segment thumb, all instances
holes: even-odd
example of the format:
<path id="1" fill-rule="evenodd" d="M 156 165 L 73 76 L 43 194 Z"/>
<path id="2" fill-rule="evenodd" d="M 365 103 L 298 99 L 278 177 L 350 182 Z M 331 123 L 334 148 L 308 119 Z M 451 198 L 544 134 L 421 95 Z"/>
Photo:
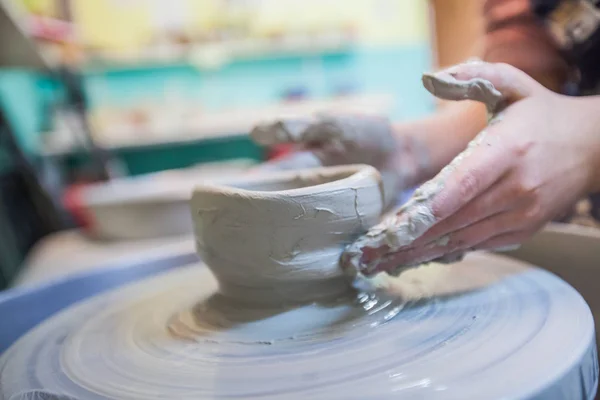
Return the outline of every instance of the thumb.
<path id="1" fill-rule="evenodd" d="M 522 71 L 512 66 L 507 64 L 476 61 L 457 65 L 435 73 L 427 73 L 423 75 L 422 80 L 425 88 L 436 97 L 447 100 L 474 100 L 484 103 L 491 112 L 496 111 L 505 105 L 510 104 L 535 93 L 543 88 L 539 83 Z"/>

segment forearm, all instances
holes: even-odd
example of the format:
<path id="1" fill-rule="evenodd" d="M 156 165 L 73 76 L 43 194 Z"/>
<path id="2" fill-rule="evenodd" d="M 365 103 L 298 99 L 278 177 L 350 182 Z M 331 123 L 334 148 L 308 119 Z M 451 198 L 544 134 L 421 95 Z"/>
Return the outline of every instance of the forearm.
<path id="1" fill-rule="evenodd" d="M 401 142 L 410 137 L 414 143 L 413 150 L 418 152 L 412 156 L 419 165 L 411 176 L 405 178 L 406 184 L 410 186 L 415 185 L 431 178 L 436 174 L 467 146 L 466 145 L 485 127 L 487 115 L 485 105 L 469 101 L 465 101 L 457 103 L 450 104 L 428 118 L 400 124 L 395 127 L 395 132 Z"/>
<path id="2" fill-rule="evenodd" d="M 585 97 L 568 98 L 568 103 L 563 107 L 561 119 L 555 122 L 559 130 L 564 131 L 570 142 L 578 144 L 580 155 L 580 165 L 574 169 L 574 173 L 587 173 L 586 180 L 588 184 L 585 189 L 585 193 L 581 193 L 581 195 L 596 193 L 600 193 L 600 112 L 600 96 L 583 96 Z"/>
<path id="3" fill-rule="evenodd" d="M 529 9 L 528 0 L 486 0 L 484 10 L 486 31 L 481 43 L 480 58 L 488 62 L 510 64 L 523 71 L 548 88 L 556 92 L 560 92 L 568 76 L 568 66 L 565 60 L 549 38 L 543 27 L 539 25 Z M 486 112 L 483 105 L 464 101 L 443 108 L 440 112 L 426 119 L 400 125 L 395 130 L 401 139 L 411 136 L 426 149 L 423 153 L 426 161 L 409 182 L 414 184 L 430 178 L 454 158 L 486 125 Z"/>

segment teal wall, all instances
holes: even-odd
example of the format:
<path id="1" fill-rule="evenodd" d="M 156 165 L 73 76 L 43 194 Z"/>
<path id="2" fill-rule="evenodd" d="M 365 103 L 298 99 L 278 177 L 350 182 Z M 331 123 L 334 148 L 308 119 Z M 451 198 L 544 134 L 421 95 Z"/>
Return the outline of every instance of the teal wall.
<path id="1" fill-rule="evenodd" d="M 423 87 L 421 83 L 421 74 L 431 69 L 431 49 L 428 43 L 418 46 L 408 47 L 392 50 L 367 50 L 360 52 L 356 55 L 356 62 L 357 80 L 365 91 L 393 93 L 396 103 L 395 108 L 390 116 L 396 120 L 411 119 L 423 116 L 433 111 L 435 104 L 433 98 Z"/>
<path id="2" fill-rule="evenodd" d="M 34 154 L 40 147 L 40 132 L 48 128 L 50 106 L 52 102 L 56 87 L 50 80 L 35 72 L 24 70 L 0 70 L 0 104 L 22 149 L 28 154 Z M 4 165 L 6 159 L 0 148 L 0 165 Z"/>
<path id="3" fill-rule="evenodd" d="M 229 107 L 260 106 L 279 101 L 284 91 L 301 87 L 310 98 L 327 98 L 335 95 L 338 90 L 350 87 L 357 93 L 388 93 L 394 96 L 396 104 L 391 116 L 395 120 L 409 119 L 425 115 L 433 109 L 433 101 L 421 85 L 420 74 L 431 66 L 430 49 L 427 44 L 395 48 L 359 49 L 318 56 L 302 56 L 234 62 L 221 69 L 212 71 L 200 71 L 188 65 L 132 68 L 121 70 L 111 69 L 86 71 L 86 89 L 91 106 L 108 105 L 131 105 L 143 100 L 160 102 L 168 91 L 174 91 L 183 98 L 198 101 L 206 110 L 215 110 Z M 0 74 L 0 105 L 7 115 L 20 143 L 27 153 L 36 153 L 40 145 L 39 132 L 47 128 L 52 102 L 59 99 L 59 88 L 49 79 L 32 72 L 15 70 L 2 70 Z"/>
<path id="4" fill-rule="evenodd" d="M 219 70 L 200 72 L 191 66 L 179 65 L 163 68 L 147 68 L 93 72 L 88 73 L 87 88 L 91 105 L 130 105 L 142 100 L 159 102 L 164 96 L 165 91 L 174 91 L 183 98 L 201 102 L 202 106 L 208 110 L 220 109 L 228 107 L 259 106 L 278 102 L 286 89 L 303 88 L 311 98 L 325 98 L 333 96 L 339 88 L 351 86 L 356 92 L 389 93 L 395 96 L 397 104 L 392 114 L 393 119 L 411 118 L 425 114 L 432 109 L 433 103 L 421 85 L 420 74 L 430 67 L 430 48 L 426 45 L 386 49 L 358 49 L 351 51 L 312 57 L 292 57 L 235 62 Z"/>

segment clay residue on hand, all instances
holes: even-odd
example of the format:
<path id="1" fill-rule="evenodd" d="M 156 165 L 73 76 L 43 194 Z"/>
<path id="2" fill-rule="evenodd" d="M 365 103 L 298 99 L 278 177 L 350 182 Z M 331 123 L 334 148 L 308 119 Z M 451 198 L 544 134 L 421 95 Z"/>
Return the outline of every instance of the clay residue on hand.
<path id="1" fill-rule="evenodd" d="M 268 146 L 283 143 L 297 143 L 301 141 L 304 133 L 314 120 L 308 119 L 289 119 L 263 124 L 257 125 L 250 133 L 251 138 L 257 143 L 261 145 Z"/>
<path id="2" fill-rule="evenodd" d="M 482 78 L 474 78 L 467 80 L 459 80 L 448 70 L 435 73 L 424 73 L 422 77 L 422 82 L 425 88 L 432 94 L 440 99 L 456 101 L 461 100 L 472 100 L 484 103 L 491 114 L 496 112 L 502 105 L 504 98 L 501 92 L 497 90 L 491 82 Z"/>
<path id="3" fill-rule="evenodd" d="M 302 151 L 286 158 L 273 162 L 267 163 L 266 167 L 273 169 L 281 168 L 290 169 L 295 167 L 314 166 L 327 166 L 357 164 L 365 164 L 373 166 L 379 170 L 382 176 L 386 204 L 391 206 L 404 180 L 398 168 L 390 161 L 397 153 L 400 144 L 396 142 L 390 122 L 386 118 L 348 115 L 318 115 L 312 118 L 292 119 L 284 119 L 260 125 L 254 128 L 249 135 L 258 144 L 269 146 L 283 143 L 297 145 Z"/>
<path id="4" fill-rule="evenodd" d="M 484 139 L 486 131 L 484 130 L 473 140 L 469 144 L 466 149 L 432 179 L 417 189 L 409 201 L 394 214 L 386 218 L 347 248 L 343 262 L 346 270 L 351 276 L 355 286 L 361 290 L 376 290 L 381 284 L 381 279 L 385 280 L 387 275 L 396 276 L 407 269 L 421 265 L 421 263 L 398 265 L 395 269 L 388 271 L 380 271 L 379 266 L 385 258 L 379 257 L 369 260 L 364 259 L 364 248 L 379 249 L 384 249 L 385 254 L 397 251 L 409 245 L 431 228 L 438 221 L 433 211 L 432 206 L 433 199 L 443 189 L 447 179 Z"/>
<path id="5" fill-rule="evenodd" d="M 343 266 L 352 279 L 354 287 L 366 291 L 375 291 L 384 286 L 389 276 L 395 276 L 410 268 L 421 265 L 421 262 L 399 265 L 390 271 L 381 271 L 380 266 L 386 255 L 393 253 L 411 244 L 439 221 L 432 210 L 433 199 L 443 190 L 447 180 L 467 157 L 479 146 L 486 136 L 485 128 L 468 145 L 466 149 L 457 156 L 432 179 L 417 189 L 411 199 L 394 214 L 386 218 L 347 248 L 342 261 Z M 447 72 L 423 75 L 423 84 L 433 94 L 440 98 L 452 100 L 470 99 L 485 103 L 490 113 L 490 125 L 502 118 L 498 111 L 502 108 L 503 96 L 490 81 L 479 78 L 461 82 Z M 377 256 L 372 258 L 366 257 L 365 249 L 371 249 Z M 451 259 L 459 259 L 463 256 L 457 253 Z"/>

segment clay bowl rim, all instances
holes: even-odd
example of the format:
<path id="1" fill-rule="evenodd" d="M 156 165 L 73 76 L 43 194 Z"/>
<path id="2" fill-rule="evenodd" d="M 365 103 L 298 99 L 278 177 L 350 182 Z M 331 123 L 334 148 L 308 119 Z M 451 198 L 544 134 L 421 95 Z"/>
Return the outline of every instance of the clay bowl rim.
<path id="1" fill-rule="evenodd" d="M 258 198 L 271 199 L 282 196 L 299 196 L 309 194 L 319 194 L 323 192 L 323 188 L 328 186 L 332 189 L 341 187 L 351 189 L 353 183 L 357 183 L 367 178 L 375 178 L 383 199 L 383 190 L 381 174 L 375 167 L 364 164 L 349 164 L 349 165 L 309 168 L 291 171 L 283 171 L 260 173 L 245 180 L 239 179 L 201 184 L 195 187 L 192 194 L 192 200 L 196 197 L 207 193 Z M 295 188 L 278 190 L 268 190 L 240 188 L 235 185 L 251 186 L 254 182 L 258 186 L 262 184 L 285 182 L 310 174 L 321 175 L 330 179 L 323 183 Z"/>
<path id="2" fill-rule="evenodd" d="M 85 207 L 94 209 L 101 208 L 130 206 L 167 205 L 173 204 L 180 205 L 189 202 L 197 184 L 194 179 L 203 178 L 200 169 L 207 166 L 210 162 L 205 164 L 201 163 L 191 167 L 170 169 L 133 176 L 119 177 L 108 182 L 98 182 L 87 184 L 78 189 Z M 250 165 L 251 159 L 241 158 L 242 159 L 222 161 L 242 165 Z M 209 184 L 217 179 L 206 179 Z"/>
<path id="3" fill-rule="evenodd" d="M 108 183 L 96 183 L 80 188 L 84 206 L 93 208 L 121 206 L 131 206 L 155 204 L 159 205 L 167 203 L 184 203 L 190 200 L 193 189 L 195 184 L 185 182 L 181 179 L 173 182 L 168 188 L 161 182 L 151 182 L 150 179 L 154 176 L 159 176 L 158 172 L 144 177 L 122 178 L 118 178 Z M 123 189 L 127 190 L 125 195 Z"/>

